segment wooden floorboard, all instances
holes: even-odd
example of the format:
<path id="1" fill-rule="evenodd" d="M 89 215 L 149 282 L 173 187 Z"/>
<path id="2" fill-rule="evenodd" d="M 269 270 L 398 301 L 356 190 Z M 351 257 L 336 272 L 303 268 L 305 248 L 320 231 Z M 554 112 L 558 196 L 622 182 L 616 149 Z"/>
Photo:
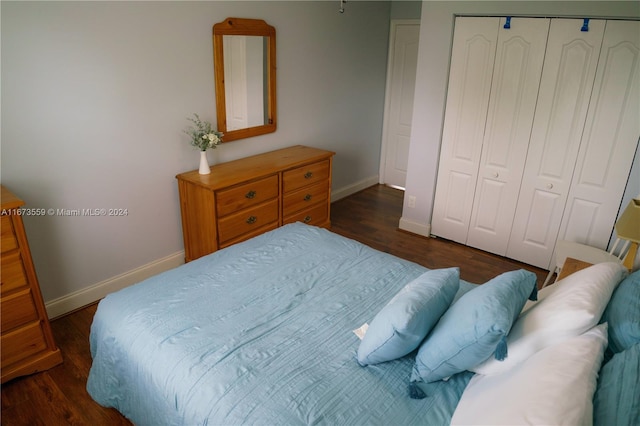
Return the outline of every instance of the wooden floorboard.
<path id="1" fill-rule="evenodd" d="M 91 362 L 89 347 L 89 331 L 96 308 L 95 304 L 58 319 L 52 321 L 53 334 L 63 355 L 64 363 L 47 371 L 16 379 L 1 386 L 1 425 L 50 425 L 131 425 L 129 421 L 113 409 L 102 407 L 93 401 L 86 391 L 86 382 Z M 357 240 L 379 250 L 413 261 L 430 269 L 457 266 L 461 268 L 461 278 L 470 282 L 483 283 L 498 274 L 510 270 L 523 268 L 536 272 L 540 286 L 546 275 L 546 271 L 445 240 L 414 235 L 398 229 L 404 192 L 381 185 L 376 185 L 332 204 L 332 231 Z"/>
<path id="2" fill-rule="evenodd" d="M 403 191 L 381 185 L 377 185 L 332 204 L 332 231 L 357 240 L 377 249 L 420 264 L 430 269 L 457 266 L 461 268 L 461 279 L 474 283 L 482 283 L 503 272 L 522 268 L 537 273 L 539 287 L 545 280 L 547 271 L 509 259 L 439 238 L 424 237 L 399 230 L 398 225 L 402 213 Z"/>

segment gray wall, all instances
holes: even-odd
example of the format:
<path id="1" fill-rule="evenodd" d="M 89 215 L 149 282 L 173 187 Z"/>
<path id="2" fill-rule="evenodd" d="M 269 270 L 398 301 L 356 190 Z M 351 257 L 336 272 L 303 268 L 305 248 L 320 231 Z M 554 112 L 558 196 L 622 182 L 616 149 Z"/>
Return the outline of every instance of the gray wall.
<path id="1" fill-rule="evenodd" d="M 176 174 L 197 168 L 199 155 L 188 143 L 186 118 L 195 112 L 215 123 L 215 112 L 211 25 L 231 16 L 264 19 L 277 30 L 278 128 L 276 133 L 229 143 L 208 154 L 211 161 L 221 162 L 296 144 L 305 144 L 335 151 L 334 191 L 356 186 L 360 182 L 377 181 L 384 100 L 386 64 L 391 3 L 385 1 L 349 2 L 345 14 L 338 13 L 339 2 L 242 2 L 15 2 L 1 1 L 2 108 L 1 113 L 1 182 L 24 199 L 29 207 L 64 209 L 127 208 L 127 217 L 25 217 L 27 233 L 45 301 L 69 297 L 183 250 Z"/>
<path id="2" fill-rule="evenodd" d="M 421 15 L 422 1 L 400 0 L 392 0 L 391 7 L 391 19 L 420 19 Z"/>

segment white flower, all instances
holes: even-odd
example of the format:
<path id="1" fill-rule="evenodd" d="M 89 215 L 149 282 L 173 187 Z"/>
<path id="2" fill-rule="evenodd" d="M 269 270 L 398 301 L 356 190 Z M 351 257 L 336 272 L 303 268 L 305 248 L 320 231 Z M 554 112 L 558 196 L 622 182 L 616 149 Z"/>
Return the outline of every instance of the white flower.
<path id="1" fill-rule="evenodd" d="M 189 118 L 187 119 L 194 123 L 195 127 L 184 131 L 192 137 L 191 145 L 198 148 L 203 151 L 210 148 L 216 148 L 217 145 L 221 143 L 223 134 L 212 129 L 211 124 L 205 121 L 201 121 L 198 115 L 194 114 L 195 119 Z"/>

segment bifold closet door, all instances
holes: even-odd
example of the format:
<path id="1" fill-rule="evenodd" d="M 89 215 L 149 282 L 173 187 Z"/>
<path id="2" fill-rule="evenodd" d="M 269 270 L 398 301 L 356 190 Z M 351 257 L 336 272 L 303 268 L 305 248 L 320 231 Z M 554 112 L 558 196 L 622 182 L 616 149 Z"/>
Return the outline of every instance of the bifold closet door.
<path id="1" fill-rule="evenodd" d="M 543 268 L 548 268 L 556 243 L 569 192 L 589 106 L 605 28 L 605 20 L 590 20 L 588 31 L 581 31 L 584 21 L 576 19 L 554 19 L 551 24 L 544 68 L 526 165 L 508 249 L 508 257 Z"/>
<path id="2" fill-rule="evenodd" d="M 504 18 L 469 18 L 456 19 L 442 146 L 432 222 L 433 234 L 543 268 L 551 268 L 556 242 L 559 238 L 605 248 L 608 244 L 640 135 L 640 22 L 607 20 L 512 18 L 510 30 L 503 28 Z"/>
<path id="3" fill-rule="evenodd" d="M 513 18 L 505 29 L 506 18 L 457 18 L 455 31 L 439 171 L 432 223 L 432 232 L 436 235 L 496 253 L 505 255 L 527 151 L 542 69 L 550 20 L 543 18 Z"/>
<path id="4" fill-rule="evenodd" d="M 506 254 L 525 164 L 544 59 L 550 20 L 542 18 L 512 18 L 507 29 L 500 24 L 489 106 L 482 144 L 482 150 L 467 242 L 471 246 L 502 255 Z"/>
<path id="5" fill-rule="evenodd" d="M 432 232 L 436 235 L 462 243 L 466 243 L 477 178 L 490 95 L 498 31 L 500 19 L 496 17 L 487 18 L 465 17 L 456 17 L 446 105 L 446 109 L 432 223 Z"/>
<path id="6" fill-rule="evenodd" d="M 622 198 L 640 136 L 640 21 L 614 21 L 610 19 L 607 23 L 593 92 L 572 185 L 560 230 L 560 239 L 575 241 L 604 249 L 608 245 L 618 211 Z"/>

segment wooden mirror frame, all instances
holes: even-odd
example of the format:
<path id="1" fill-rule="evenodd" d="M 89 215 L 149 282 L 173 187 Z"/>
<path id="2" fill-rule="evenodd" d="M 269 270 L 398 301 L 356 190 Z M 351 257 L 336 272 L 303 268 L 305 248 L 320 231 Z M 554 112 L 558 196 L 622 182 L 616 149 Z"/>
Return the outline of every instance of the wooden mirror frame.
<path id="1" fill-rule="evenodd" d="M 267 24 L 264 20 L 237 18 L 228 18 L 221 22 L 213 25 L 214 71 L 216 98 L 217 124 L 218 130 L 224 133 L 221 141 L 226 142 L 273 132 L 276 131 L 276 49 L 275 28 Z M 262 125 L 227 131 L 227 124 L 225 94 L 223 35 L 243 35 L 267 37 L 267 64 L 266 69 L 268 86 L 266 92 L 268 97 L 267 106 L 266 123 Z"/>

